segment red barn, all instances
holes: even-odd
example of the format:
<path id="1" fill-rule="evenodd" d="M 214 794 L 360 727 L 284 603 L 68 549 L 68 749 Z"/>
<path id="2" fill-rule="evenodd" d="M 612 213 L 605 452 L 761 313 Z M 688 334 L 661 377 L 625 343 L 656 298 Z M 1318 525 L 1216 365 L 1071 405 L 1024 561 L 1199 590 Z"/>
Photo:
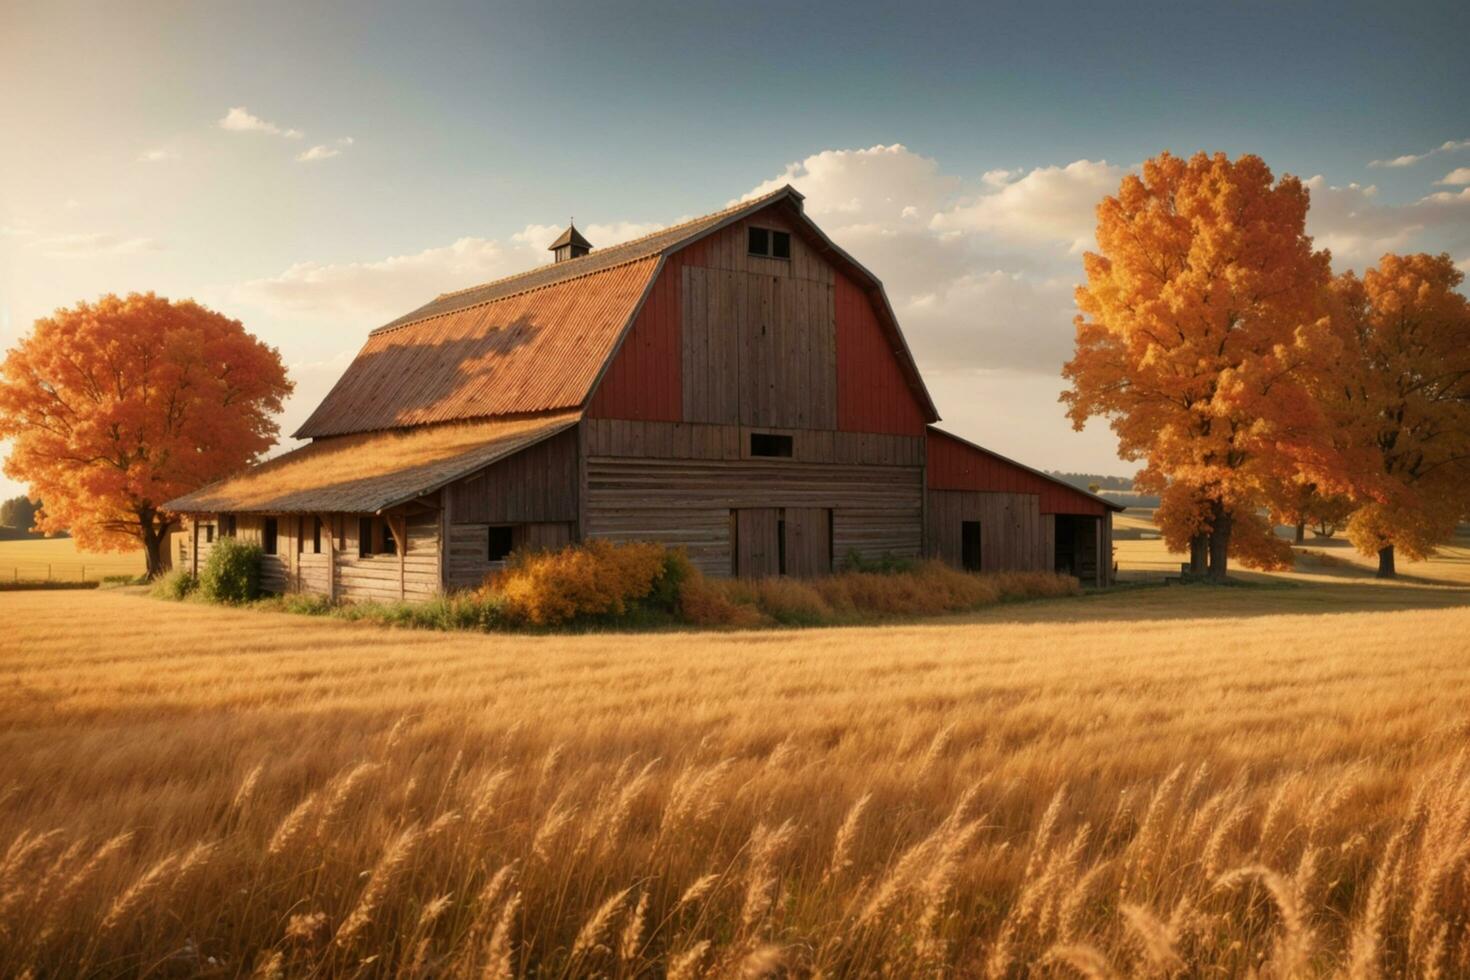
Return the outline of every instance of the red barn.
<path id="1" fill-rule="evenodd" d="M 187 517 L 181 567 L 196 567 L 219 534 L 249 536 L 263 544 L 266 587 L 315 591 L 343 598 L 410 598 L 477 584 L 516 548 L 554 546 L 589 538 L 655 540 L 683 548 L 709 575 L 819 575 L 855 554 L 864 558 L 933 556 L 974 570 L 1061 569 L 1100 585 L 1108 581 L 1112 504 L 931 427 L 939 419 L 879 281 L 826 236 L 803 212 L 801 194 L 787 188 L 627 243 L 596 250 L 572 227 L 551 246 L 556 261 L 519 275 L 445 295 L 373 331 L 343 376 L 295 435 L 310 444 L 168 504 Z"/>

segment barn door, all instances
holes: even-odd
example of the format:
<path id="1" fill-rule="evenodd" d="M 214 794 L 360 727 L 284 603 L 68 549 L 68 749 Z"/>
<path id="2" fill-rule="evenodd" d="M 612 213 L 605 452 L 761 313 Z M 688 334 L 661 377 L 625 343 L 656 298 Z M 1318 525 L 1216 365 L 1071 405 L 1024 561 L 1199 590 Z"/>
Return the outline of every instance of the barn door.
<path id="1" fill-rule="evenodd" d="M 826 508 L 785 508 L 783 514 L 785 574 L 808 577 L 827 574 L 832 571 L 831 527 L 831 510 Z"/>
<path id="2" fill-rule="evenodd" d="M 780 511 L 775 508 L 746 508 L 732 511 L 733 551 L 733 571 L 738 577 L 751 578 L 779 575 L 781 571 Z"/>

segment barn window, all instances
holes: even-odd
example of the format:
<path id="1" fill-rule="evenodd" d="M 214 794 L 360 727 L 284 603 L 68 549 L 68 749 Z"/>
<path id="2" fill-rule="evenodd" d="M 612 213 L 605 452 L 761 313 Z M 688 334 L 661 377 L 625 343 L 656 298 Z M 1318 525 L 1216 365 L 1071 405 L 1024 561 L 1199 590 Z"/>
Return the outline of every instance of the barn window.
<path id="1" fill-rule="evenodd" d="M 297 554 L 304 554 L 306 536 L 305 532 L 306 526 L 306 518 L 299 516 L 297 520 L 296 536 L 297 550 Z"/>
<path id="2" fill-rule="evenodd" d="M 377 522 L 382 536 L 383 552 L 388 555 L 396 555 L 398 551 L 398 544 L 392 524 L 388 522 L 386 518 L 378 518 Z"/>
<path id="3" fill-rule="evenodd" d="M 358 551 L 359 557 L 370 557 L 373 553 L 373 540 L 374 522 L 371 517 L 361 517 L 359 521 L 358 542 Z"/>
<path id="4" fill-rule="evenodd" d="M 789 435 L 783 435 L 767 433 L 752 433 L 750 437 L 750 454 L 754 457 L 774 457 L 789 458 L 793 456 L 793 437 Z"/>
<path id="5" fill-rule="evenodd" d="M 273 517 L 266 517 L 264 521 L 262 546 L 264 554 L 271 555 L 277 554 L 278 534 L 278 520 Z"/>
<path id="6" fill-rule="evenodd" d="M 750 255 L 783 259 L 789 259 L 791 255 L 790 246 L 790 233 L 755 227 L 748 227 L 748 251 Z"/>
<path id="7" fill-rule="evenodd" d="M 322 547 L 322 537 L 323 525 L 320 517 L 313 517 L 313 554 L 320 554 Z"/>
<path id="8" fill-rule="evenodd" d="M 961 528 L 961 563 L 964 570 L 974 572 L 981 571 L 981 525 L 979 521 L 963 521 Z"/>
<path id="9" fill-rule="evenodd" d="M 212 524 L 205 524 L 203 527 L 205 534 L 205 543 L 211 543 L 214 541 L 215 533 L 215 526 Z"/>
<path id="10" fill-rule="evenodd" d="M 234 538 L 237 533 L 237 519 L 235 515 L 224 515 L 221 519 L 221 532 L 222 536 Z"/>
<path id="11" fill-rule="evenodd" d="M 509 525 L 490 525 L 488 529 L 487 560 L 493 562 L 505 560 L 511 553 L 514 547 L 514 540 L 513 527 Z"/>

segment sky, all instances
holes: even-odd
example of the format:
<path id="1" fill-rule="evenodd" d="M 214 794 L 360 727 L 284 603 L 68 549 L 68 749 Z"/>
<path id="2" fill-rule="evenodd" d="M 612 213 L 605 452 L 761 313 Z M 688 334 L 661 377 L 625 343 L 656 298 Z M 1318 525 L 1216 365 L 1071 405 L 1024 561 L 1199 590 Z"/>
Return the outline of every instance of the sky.
<path id="1" fill-rule="evenodd" d="M 373 328 L 441 293 L 532 267 L 571 216 L 596 246 L 611 244 L 789 182 L 805 193 L 808 214 L 883 281 L 947 428 L 1036 467 L 1128 475 L 1102 422 L 1075 433 L 1058 405 L 1084 251 L 1093 247 L 1094 207 L 1131 170 L 1159 151 L 1253 153 L 1312 188 L 1308 229 L 1341 269 L 1369 267 L 1384 251 L 1445 251 L 1470 272 L 1469 4 L 1068 3 L 938 4 L 462 2 L 0 2 L 0 348 L 10 348 L 50 311 L 110 292 L 146 291 L 205 302 L 279 349 L 298 388 L 280 423 L 289 434 L 325 393 Z M 0 497 L 24 489 L 0 476 Z"/>

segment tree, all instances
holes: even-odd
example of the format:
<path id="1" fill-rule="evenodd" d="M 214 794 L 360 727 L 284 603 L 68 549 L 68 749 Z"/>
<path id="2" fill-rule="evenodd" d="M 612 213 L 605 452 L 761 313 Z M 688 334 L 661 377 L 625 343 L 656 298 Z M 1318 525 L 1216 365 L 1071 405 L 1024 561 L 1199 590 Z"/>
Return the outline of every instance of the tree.
<path id="1" fill-rule="evenodd" d="M 1448 255 L 1386 255 L 1360 279 L 1348 272 L 1333 282 L 1335 316 L 1346 340 L 1333 407 L 1353 446 L 1363 457 L 1357 494 L 1360 504 L 1348 521 L 1348 537 L 1363 554 L 1379 556 L 1379 577 L 1394 577 L 1397 553 L 1421 561 L 1453 535 L 1457 523 L 1470 515 L 1470 302 L 1456 290 L 1464 279 Z"/>
<path id="2" fill-rule="evenodd" d="M 1268 507 L 1273 523 L 1295 527 L 1294 544 L 1304 544 L 1306 530 L 1311 526 L 1319 537 L 1331 537 L 1339 526 L 1345 522 L 1354 508 L 1350 498 L 1342 494 L 1328 495 L 1321 493 L 1316 483 L 1298 476 L 1281 483 L 1267 491 Z"/>
<path id="3" fill-rule="evenodd" d="M 1134 486 L 1163 498 L 1158 518 L 1167 538 L 1190 541 L 1198 563 L 1207 540 L 1210 577 L 1223 580 L 1231 552 L 1247 564 L 1275 563 L 1280 553 L 1257 535 L 1253 516 L 1262 503 L 1266 481 L 1287 479 L 1303 467 L 1330 490 L 1346 478 L 1335 458 L 1325 419 L 1312 390 L 1312 376 L 1334 347 L 1323 297 L 1330 275 L 1328 253 L 1314 250 L 1305 230 L 1309 193 L 1295 177 L 1276 178 L 1257 156 L 1196 155 L 1187 161 L 1165 153 L 1149 161 L 1098 206 L 1098 253 L 1085 254 L 1086 284 L 1077 289 L 1076 351 L 1062 372 L 1071 387 L 1060 396 L 1076 429 L 1093 417 L 1106 417 L 1117 436 L 1122 457 L 1145 463 Z M 1239 524 L 1253 540 L 1236 542 L 1232 534 Z"/>
<path id="4" fill-rule="evenodd" d="M 39 507 L 39 503 L 33 503 L 26 495 L 22 495 L 0 502 L 0 526 L 9 527 L 25 532 L 30 532 L 34 526 L 36 513 Z"/>
<path id="5" fill-rule="evenodd" d="M 119 551 L 142 544 L 150 576 L 160 573 L 171 517 L 159 509 L 163 502 L 242 468 L 273 444 L 278 429 L 272 418 L 292 388 L 277 351 L 254 338 L 237 322 L 190 301 L 174 303 L 150 293 L 103 297 L 42 318 L 0 366 L 0 436 L 14 440 L 4 472 L 27 483 L 45 502 L 36 523 L 43 532 L 69 528 L 83 549 Z"/>

